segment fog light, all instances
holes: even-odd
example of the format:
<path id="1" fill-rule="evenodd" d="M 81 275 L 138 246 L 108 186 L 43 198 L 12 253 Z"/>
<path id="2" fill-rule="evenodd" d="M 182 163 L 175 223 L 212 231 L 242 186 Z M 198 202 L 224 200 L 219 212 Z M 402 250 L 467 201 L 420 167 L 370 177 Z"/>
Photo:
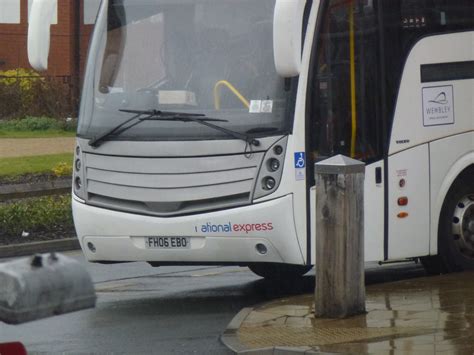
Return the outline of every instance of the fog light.
<path id="1" fill-rule="evenodd" d="M 281 155 L 283 152 L 283 147 L 279 145 L 278 145 L 274 147 L 274 153 L 278 155 Z"/>
<path id="2" fill-rule="evenodd" d="M 77 190 L 80 190 L 82 187 L 82 182 L 80 178 L 81 177 L 76 177 L 75 182 L 75 186 Z"/>
<path id="3" fill-rule="evenodd" d="M 96 248 L 94 244 L 90 242 L 89 243 L 88 241 L 87 246 L 92 253 L 95 253 L 96 252 Z"/>
<path id="4" fill-rule="evenodd" d="M 263 188 L 266 190 L 271 190 L 275 188 L 276 182 L 274 178 L 270 177 L 265 177 L 263 181 Z"/>
<path id="5" fill-rule="evenodd" d="M 259 254 L 263 255 L 267 254 L 267 247 L 263 244 L 260 243 L 256 245 L 256 249 Z"/>
<path id="6" fill-rule="evenodd" d="M 78 158 L 75 162 L 75 168 L 77 172 L 80 171 L 81 167 L 81 160 L 79 159 Z"/>
<path id="7" fill-rule="evenodd" d="M 269 169 L 273 172 L 277 171 L 280 167 L 280 163 L 279 160 L 275 159 L 271 159 L 269 162 Z"/>

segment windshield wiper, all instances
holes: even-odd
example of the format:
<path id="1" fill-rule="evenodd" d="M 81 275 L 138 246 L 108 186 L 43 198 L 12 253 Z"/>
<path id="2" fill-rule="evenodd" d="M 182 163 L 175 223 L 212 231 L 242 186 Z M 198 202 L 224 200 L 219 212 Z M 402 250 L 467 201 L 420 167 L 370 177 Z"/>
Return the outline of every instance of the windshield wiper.
<path id="1" fill-rule="evenodd" d="M 259 146 L 260 142 L 256 139 L 244 134 L 227 129 L 211 123 L 209 122 L 229 122 L 226 120 L 205 117 L 207 116 L 203 114 L 177 112 L 154 110 L 133 110 L 121 109 L 120 112 L 135 113 L 136 115 L 125 121 L 114 128 L 90 140 L 89 145 L 93 147 L 97 147 L 108 137 L 112 135 L 117 135 L 144 121 L 154 120 L 159 121 L 171 121 L 194 122 L 198 123 L 222 132 L 235 138 L 243 140 L 250 145 Z M 138 121 L 126 126 L 124 125 L 136 119 Z"/>
<path id="2" fill-rule="evenodd" d="M 118 110 L 122 112 L 135 113 L 135 115 L 121 123 L 115 127 L 89 140 L 88 144 L 93 147 L 97 147 L 101 145 L 105 139 L 113 135 L 118 135 L 140 123 L 145 120 L 148 120 L 158 116 L 170 116 L 170 118 L 179 115 L 187 118 L 190 117 L 205 117 L 205 115 L 201 114 L 171 112 L 155 110 Z M 220 121 L 225 122 L 225 120 L 216 119 L 208 118 L 200 118 L 200 120 L 205 120 Z M 126 126 L 125 125 L 135 120 L 138 121 Z M 167 119 L 163 118 L 163 120 L 170 120 L 172 119 Z"/>
<path id="3" fill-rule="evenodd" d="M 115 134 L 119 134 L 124 131 L 134 126 L 136 123 L 132 125 L 128 126 L 121 130 L 120 129 L 128 123 L 136 119 L 141 116 L 143 115 L 140 113 L 126 120 L 112 129 L 108 130 L 97 136 L 94 136 L 94 138 L 90 139 L 88 143 L 90 147 L 99 147 L 104 140 L 105 139 L 110 136 Z"/>
<path id="4" fill-rule="evenodd" d="M 209 122 L 229 122 L 226 120 L 220 119 L 208 118 L 203 114 L 195 114 L 175 112 L 157 111 L 161 113 L 147 116 L 139 119 L 142 120 L 171 120 L 169 121 L 177 120 L 185 122 L 195 122 L 206 126 L 222 132 L 237 139 L 243 140 L 244 141 L 251 146 L 260 146 L 260 141 L 246 134 L 227 129 L 217 125 Z M 122 110 L 125 112 L 147 114 L 151 114 L 151 112 L 149 111 Z"/>

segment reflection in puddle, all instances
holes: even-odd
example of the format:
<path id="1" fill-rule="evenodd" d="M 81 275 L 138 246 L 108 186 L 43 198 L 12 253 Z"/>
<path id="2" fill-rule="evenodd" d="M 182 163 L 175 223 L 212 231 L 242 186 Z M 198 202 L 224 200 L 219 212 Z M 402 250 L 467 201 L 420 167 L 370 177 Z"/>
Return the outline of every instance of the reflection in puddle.
<path id="1" fill-rule="evenodd" d="M 319 351 L 328 352 L 361 353 L 395 353 L 399 352 L 428 353 L 444 352 L 448 354 L 459 353 L 474 353 L 474 273 L 462 273 L 422 278 L 385 284 L 367 286 L 367 314 L 341 320 L 323 319 L 314 318 L 313 295 L 292 297 L 274 301 L 258 308 L 248 315 L 237 334 L 241 342 L 250 348 L 274 346 L 307 346 Z"/>

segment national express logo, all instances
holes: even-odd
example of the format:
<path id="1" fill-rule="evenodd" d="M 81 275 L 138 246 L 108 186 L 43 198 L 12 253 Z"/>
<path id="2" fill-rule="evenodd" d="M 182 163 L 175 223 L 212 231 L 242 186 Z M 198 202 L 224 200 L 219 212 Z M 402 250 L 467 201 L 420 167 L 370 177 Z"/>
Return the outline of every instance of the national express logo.
<path id="1" fill-rule="evenodd" d="M 244 232 L 247 234 L 253 232 L 259 232 L 272 231 L 274 228 L 272 222 L 268 222 L 251 224 L 233 224 L 230 222 L 223 224 L 213 224 L 209 222 L 200 226 L 195 226 L 195 231 L 205 233 L 223 233 L 240 232 Z"/>

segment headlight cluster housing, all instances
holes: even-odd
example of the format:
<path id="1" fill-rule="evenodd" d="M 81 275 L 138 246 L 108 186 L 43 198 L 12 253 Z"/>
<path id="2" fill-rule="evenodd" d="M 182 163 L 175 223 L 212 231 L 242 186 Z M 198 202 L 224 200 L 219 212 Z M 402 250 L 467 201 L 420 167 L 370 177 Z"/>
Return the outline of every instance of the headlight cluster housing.
<path id="1" fill-rule="evenodd" d="M 260 170 L 255 188 L 254 199 L 263 197 L 275 191 L 278 187 L 280 183 L 283 170 L 285 156 L 287 143 L 287 138 L 285 137 L 273 145 L 266 153 Z"/>
<path id="2" fill-rule="evenodd" d="M 83 168 L 84 164 L 82 162 L 82 152 L 80 146 L 76 146 L 75 153 L 74 161 L 73 182 L 73 188 L 74 194 L 82 199 L 84 199 L 85 194 L 83 180 L 84 175 L 83 172 Z"/>

